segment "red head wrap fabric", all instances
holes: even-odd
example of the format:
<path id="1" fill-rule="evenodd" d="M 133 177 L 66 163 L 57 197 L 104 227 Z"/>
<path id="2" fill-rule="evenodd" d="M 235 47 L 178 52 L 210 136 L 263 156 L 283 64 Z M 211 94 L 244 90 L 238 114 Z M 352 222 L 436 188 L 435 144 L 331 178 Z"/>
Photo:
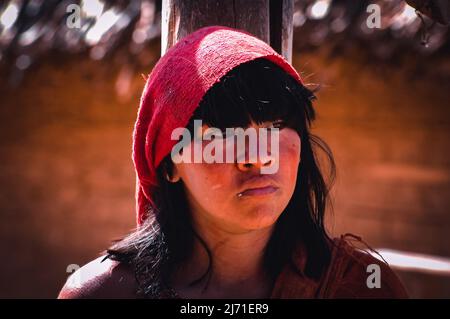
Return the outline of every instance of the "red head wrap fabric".
<path id="1" fill-rule="evenodd" d="M 265 58 L 275 63 L 302 84 L 300 76 L 288 62 L 265 42 L 244 31 L 221 26 L 211 26 L 202 28 L 187 36 L 182 39 L 162 56 L 153 69 L 147 80 L 141 99 L 133 134 L 133 148 L 132 157 L 137 175 L 136 182 L 136 198 L 137 222 L 140 226 L 148 216 L 149 207 L 154 205 L 152 194 L 158 186 L 156 171 L 159 164 L 170 153 L 172 148 L 178 142 L 171 139 L 172 131 L 176 128 L 186 126 L 205 93 L 228 72 L 240 64 L 259 58 Z"/>

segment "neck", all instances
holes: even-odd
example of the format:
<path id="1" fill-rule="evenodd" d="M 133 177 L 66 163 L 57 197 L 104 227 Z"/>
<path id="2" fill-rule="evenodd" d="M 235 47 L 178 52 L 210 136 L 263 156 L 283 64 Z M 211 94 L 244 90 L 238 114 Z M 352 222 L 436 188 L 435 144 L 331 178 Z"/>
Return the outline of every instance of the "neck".
<path id="1" fill-rule="evenodd" d="M 206 276 L 204 282 L 209 281 L 207 286 L 204 292 L 211 291 L 234 294 L 252 291 L 256 294 L 260 293 L 267 294 L 267 290 L 271 288 L 270 278 L 263 267 L 264 252 L 273 230 L 273 226 L 267 228 L 255 230 L 239 232 L 231 232 L 209 224 L 205 228 L 197 222 L 195 226 L 196 231 L 205 242 L 211 254 L 211 262 L 210 260 L 204 246 L 196 239 L 191 256 L 180 268 L 178 278 L 182 285 L 189 285 L 189 283 L 199 278 L 205 273 L 210 262 L 212 267 L 211 277 Z"/>

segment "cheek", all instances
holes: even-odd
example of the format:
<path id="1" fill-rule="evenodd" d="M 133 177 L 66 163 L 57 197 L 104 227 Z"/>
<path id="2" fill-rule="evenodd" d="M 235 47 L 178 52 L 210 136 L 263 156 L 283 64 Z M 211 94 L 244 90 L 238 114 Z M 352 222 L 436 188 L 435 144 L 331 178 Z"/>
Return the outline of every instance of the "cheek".
<path id="1" fill-rule="evenodd" d="M 299 166 L 301 149 L 301 143 L 300 138 L 296 132 L 296 131 L 289 129 L 283 129 L 280 133 L 280 146 L 279 153 L 280 157 L 279 174 L 280 180 L 282 180 L 284 189 L 282 198 L 286 205 L 287 205 L 293 194 L 297 181 L 297 175 Z"/>
<path id="2" fill-rule="evenodd" d="M 301 141 L 299 136 L 296 131 L 292 129 L 286 128 L 280 132 L 279 150 L 280 156 L 280 168 L 282 169 L 297 170 L 300 161 L 301 155 Z"/>
<path id="3" fill-rule="evenodd" d="M 228 188 L 232 184 L 229 178 L 233 175 L 225 172 L 227 168 L 227 164 L 208 164 L 204 163 L 190 164 L 184 163 L 178 165 L 179 173 L 182 181 L 188 192 L 193 196 L 196 201 L 204 206 L 209 206 L 214 203 L 218 204 L 227 199 L 226 196 L 229 193 Z"/>

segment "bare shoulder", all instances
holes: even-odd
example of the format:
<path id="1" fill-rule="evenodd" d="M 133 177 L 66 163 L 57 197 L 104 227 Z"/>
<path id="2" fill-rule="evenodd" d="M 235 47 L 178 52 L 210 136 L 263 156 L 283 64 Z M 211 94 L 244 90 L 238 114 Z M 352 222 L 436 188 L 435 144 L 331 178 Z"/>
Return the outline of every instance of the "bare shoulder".
<path id="1" fill-rule="evenodd" d="M 112 298 L 137 298 L 136 293 L 137 285 L 132 268 L 128 265 L 111 260 L 102 256 L 90 262 L 79 269 L 70 276 L 59 293 L 58 299 L 80 299 L 84 298 L 91 299 L 99 298 L 103 299 Z"/>

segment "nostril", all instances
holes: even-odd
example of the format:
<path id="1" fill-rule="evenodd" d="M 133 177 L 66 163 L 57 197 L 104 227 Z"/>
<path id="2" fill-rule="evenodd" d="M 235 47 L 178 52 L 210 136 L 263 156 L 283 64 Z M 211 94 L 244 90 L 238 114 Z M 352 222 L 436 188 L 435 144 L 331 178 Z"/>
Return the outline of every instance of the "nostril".
<path id="1" fill-rule="evenodd" d="M 265 158 L 265 160 L 263 162 L 262 160 L 257 162 L 258 163 L 249 162 L 241 163 L 237 162 L 237 166 L 242 170 L 249 170 L 253 168 L 254 167 L 267 167 L 272 165 L 273 163 L 273 159 L 271 158 Z"/>

